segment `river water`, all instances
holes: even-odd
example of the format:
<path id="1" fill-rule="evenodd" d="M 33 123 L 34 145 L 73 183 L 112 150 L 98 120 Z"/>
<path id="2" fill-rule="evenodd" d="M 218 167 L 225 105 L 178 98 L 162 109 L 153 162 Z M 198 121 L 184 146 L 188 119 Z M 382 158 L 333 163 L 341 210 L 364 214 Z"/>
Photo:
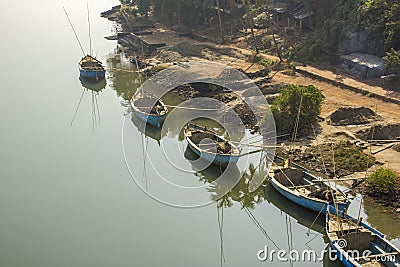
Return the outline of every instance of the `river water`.
<path id="1" fill-rule="evenodd" d="M 80 82 L 77 63 L 82 55 L 62 9 L 65 6 L 86 50 L 88 50 L 86 3 L 77 0 L 65 1 L 23 1 L 11 2 L 0 11 L 3 40 L 0 44 L 3 61 L 2 70 L 2 95 L 0 109 L 2 132 L 0 156 L 0 266 L 165 266 L 222 266 L 276 266 L 288 266 L 292 263 L 277 260 L 261 262 L 257 257 L 258 252 L 266 247 L 276 249 L 275 245 L 281 249 L 302 251 L 312 249 L 319 255 L 327 246 L 323 236 L 323 225 L 321 220 L 314 222 L 315 214 L 294 205 L 275 192 L 270 185 L 246 199 L 245 208 L 238 202 L 232 200 L 227 207 L 218 209 L 215 203 L 201 208 L 193 209 L 174 208 L 156 201 L 143 192 L 133 180 L 126 165 L 122 147 L 122 138 L 126 100 L 134 93 L 138 78 L 130 72 L 108 72 L 106 86 L 98 95 L 84 90 Z M 118 56 L 114 54 L 116 43 L 102 38 L 113 33 L 114 25 L 98 15 L 119 2 L 113 0 L 89 1 L 92 32 L 93 53 L 109 66 L 127 69 L 126 64 L 120 64 Z M 399 224 L 392 214 L 368 201 L 362 211 L 367 221 L 396 241 L 400 236 Z M 334 266 L 338 264 L 326 261 L 294 262 L 296 266 Z M 142 142 L 143 137 L 131 123 L 132 144 Z M 146 142 L 156 150 L 159 145 L 157 139 L 149 137 Z M 350 211 L 356 215 L 360 201 L 355 200 Z M 162 162 L 155 152 L 152 160 Z"/>

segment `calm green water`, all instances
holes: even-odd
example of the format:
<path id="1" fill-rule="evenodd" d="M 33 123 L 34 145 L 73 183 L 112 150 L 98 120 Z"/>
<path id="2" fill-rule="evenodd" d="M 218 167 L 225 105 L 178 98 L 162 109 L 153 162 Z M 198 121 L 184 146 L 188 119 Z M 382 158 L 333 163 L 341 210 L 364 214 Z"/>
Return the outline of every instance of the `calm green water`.
<path id="1" fill-rule="evenodd" d="M 315 215 L 288 202 L 267 186 L 266 195 L 260 192 L 246 202 L 250 208 L 246 210 L 237 202 L 231 200 L 231 206 L 218 212 L 216 204 L 196 209 L 182 209 L 169 207 L 151 199 L 136 185 L 127 169 L 122 150 L 122 136 L 125 108 L 122 104 L 133 92 L 136 85 L 134 74 L 108 77 L 107 87 L 96 96 L 99 111 L 94 119 L 92 93 L 86 90 L 72 126 L 70 125 L 83 90 L 78 77 L 78 63 L 81 53 L 62 9 L 64 4 L 86 49 L 88 49 L 86 3 L 77 0 L 65 1 L 29 1 L 9 2 L 0 12 L 2 36 L 1 48 L 3 62 L 1 71 L 2 89 L 0 112 L 2 131 L 0 158 L 0 266 L 181 266 L 220 266 L 222 243 L 225 266 L 288 266 L 289 262 L 259 262 L 257 252 L 265 247 L 274 248 L 272 240 L 282 249 L 313 249 L 319 253 L 326 247 L 322 234 L 323 226 L 319 220 L 308 233 L 308 227 L 313 222 Z M 96 1 L 90 0 L 93 50 L 101 60 L 111 62 L 116 44 L 102 38 L 112 33 L 113 24 L 99 17 L 99 13 L 119 3 L 111 0 Z M 399 221 L 368 202 L 365 210 L 372 224 L 392 238 L 399 238 Z M 295 266 L 319 266 L 333 263 L 314 262 L 310 263 L 296 262 Z M 157 150 L 158 140 L 147 138 L 150 146 Z M 133 139 L 140 134 L 132 127 Z M 219 235 L 221 222 L 223 236 Z M 357 211 L 356 202 L 352 211 Z M 256 195 L 260 201 L 255 203 Z"/>

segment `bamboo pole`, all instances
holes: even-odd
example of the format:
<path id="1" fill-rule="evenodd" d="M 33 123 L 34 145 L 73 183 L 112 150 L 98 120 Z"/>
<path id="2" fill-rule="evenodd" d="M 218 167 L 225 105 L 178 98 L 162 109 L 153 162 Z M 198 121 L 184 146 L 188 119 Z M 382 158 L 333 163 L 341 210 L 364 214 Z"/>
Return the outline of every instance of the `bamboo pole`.
<path id="1" fill-rule="evenodd" d="M 346 178 L 340 179 L 336 179 L 336 181 L 343 181 L 358 180 L 367 179 L 364 177 L 354 177 L 352 178 Z M 312 182 L 332 182 L 332 179 L 322 179 L 320 180 L 312 180 Z"/>

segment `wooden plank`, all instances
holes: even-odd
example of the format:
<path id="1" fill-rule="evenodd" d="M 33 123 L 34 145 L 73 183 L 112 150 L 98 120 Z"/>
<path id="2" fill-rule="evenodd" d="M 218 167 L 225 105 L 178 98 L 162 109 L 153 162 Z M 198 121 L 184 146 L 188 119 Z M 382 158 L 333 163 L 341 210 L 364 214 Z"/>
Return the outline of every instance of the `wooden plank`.
<path id="1" fill-rule="evenodd" d="M 395 142 L 400 142 L 400 140 L 396 139 L 392 140 L 381 140 L 369 139 L 371 140 L 367 140 L 367 142 L 384 142 L 388 143 Z"/>
<path id="2" fill-rule="evenodd" d="M 385 150 L 393 146 L 394 146 L 395 143 L 390 143 L 392 144 L 389 144 L 383 147 L 371 152 L 371 154 L 376 154 Z"/>

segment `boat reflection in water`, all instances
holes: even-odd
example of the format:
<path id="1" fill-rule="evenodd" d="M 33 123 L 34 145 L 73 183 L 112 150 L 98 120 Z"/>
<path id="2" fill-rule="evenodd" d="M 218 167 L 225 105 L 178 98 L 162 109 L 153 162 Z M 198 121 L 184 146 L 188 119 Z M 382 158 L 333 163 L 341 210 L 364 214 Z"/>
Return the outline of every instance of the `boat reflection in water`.
<path id="1" fill-rule="evenodd" d="M 106 86 L 106 79 L 104 78 L 101 79 L 96 81 L 91 79 L 87 79 L 83 77 L 79 77 L 79 79 L 83 88 L 83 90 L 76 109 L 73 117 L 70 124 L 72 126 L 81 105 L 85 91 L 90 91 L 91 93 L 92 121 L 92 126 L 93 130 L 96 125 L 100 125 L 100 112 L 98 106 L 98 101 L 97 96 Z"/>
<path id="2" fill-rule="evenodd" d="M 135 113 L 132 113 L 131 122 L 132 120 L 132 122 L 138 130 L 140 132 L 146 136 L 157 141 L 158 145 L 160 145 L 160 141 L 162 138 L 161 132 L 161 128 L 156 127 L 146 123 L 146 122 L 141 119 L 142 118 L 137 117 Z"/>
<path id="3" fill-rule="evenodd" d="M 318 217 L 318 213 L 300 206 L 298 206 L 294 203 L 281 195 L 278 191 L 277 192 L 270 182 L 265 186 L 265 199 L 270 203 L 276 207 L 296 220 L 298 224 L 302 225 L 315 231 L 324 235 L 325 231 L 325 217 L 322 212 Z"/>
<path id="4" fill-rule="evenodd" d="M 79 78 L 79 79 L 83 87 L 91 91 L 99 93 L 100 92 L 106 87 L 106 80 L 107 79 L 103 78 L 97 81 L 95 80 L 89 79 L 82 77 Z"/>
<path id="5" fill-rule="evenodd" d="M 213 164 L 210 162 L 200 157 L 188 146 L 187 146 L 184 152 L 184 157 L 190 161 L 192 165 L 193 170 L 196 172 L 196 176 L 200 177 L 204 181 L 210 183 L 216 181 L 220 177 L 223 172 L 228 171 L 233 175 L 240 175 L 239 169 L 236 164 L 229 165 L 229 169 L 225 166 Z"/>
<path id="6" fill-rule="evenodd" d="M 187 146 L 184 155 L 186 159 L 190 160 L 193 168 L 196 172 L 195 175 L 199 177 L 204 183 L 208 183 L 217 182 L 211 185 L 208 190 L 212 195 L 213 200 L 218 201 L 218 206 L 227 208 L 232 206 L 236 201 L 243 208 L 248 208 L 252 209 L 264 200 L 264 187 L 260 186 L 256 191 L 249 190 L 252 179 L 257 179 L 258 172 L 256 167 L 252 163 L 245 171 L 240 171 L 236 163 L 232 163 L 226 166 L 212 164 L 208 161 L 205 160 L 200 157 Z M 230 185 L 239 178 L 239 181 L 225 194 L 221 194 L 226 188 L 226 183 Z M 232 178 L 232 181 L 225 181 L 222 183 L 218 183 L 217 179 L 221 177 L 222 173 L 226 177 Z M 204 166 L 209 166 L 205 168 Z"/>

